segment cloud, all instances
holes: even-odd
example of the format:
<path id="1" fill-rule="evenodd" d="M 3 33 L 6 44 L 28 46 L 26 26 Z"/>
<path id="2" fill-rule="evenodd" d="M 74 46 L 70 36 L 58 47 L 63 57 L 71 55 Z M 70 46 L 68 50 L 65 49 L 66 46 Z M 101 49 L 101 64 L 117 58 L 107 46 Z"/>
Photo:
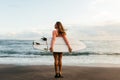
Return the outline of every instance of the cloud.
<path id="1" fill-rule="evenodd" d="M 32 40 L 38 39 L 44 36 L 49 37 L 47 36 L 51 36 L 51 30 L 44 29 L 40 30 L 42 29 L 36 29 L 38 28 L 34 29 L 30 30 L 32 29 L 28 30 L 27 30 L 20 32 L 9 32 L 5 34 L 0 34 L 0 39 L 20 39 L 23 40 L 21 39 L 25 40 L 23 39 Z"/>
<path id="2" fill-rule="evenodd" d="M 67 28 L 67 33 L 68 37 L 73 37 L 80 40 L 120 40 L 120 24 L 118 23 L 111 23 L 107 22 L 109 23 L 104 23 L 104 25 L 96 26 L 91 26 L 93 27 L 87 26 L 69 26 L 65 27 Z M 47 37 L 53 36 L 52 35 L 52 30 L 48 29 L 33 28 L 31 29 L 20 32 L 10 32 L 6 34 L 0 34 L 0 39 L 25 39 L 34 40 L 39 39 L 44 36 Z"/>
<path id="3" fill-rule="evenodd" d="M 114 19 L 114 17 L 110 12 L 104 11 L 102 11 L 98 13 L 92 17 L 93 20 L 97 20 L 95 19 L 102 21 L 102 22 L 112 20 Z"/>
<path id="4" fill-rule="evenodd" d="M 89 26 L 83 27 L 85 26 L 82 27 L 76 26 L 69 28 L 68 32 L 70 36 L 73 36 L 82 40 L 82 39 L 85 40 L 120 40 L 120 23 L 104 23 L 104 25 L 94 26 Z"/>
<path id="5" fill-rule="evenodd" d="M 98 23 L 102 23 L 108 21 L 120 21 L 120 15 L 119 17 L 120 12 L 120 8 L 119 10 L 120 4 L 119 6 L 120 1 L 118 0 L 92 0 L 88 7 L 88 11 L 89 15 L 88 13 L 89 22 L 93 25 L 97 25 Z"/>
<path id="6" fill-rule="evenodd" d="M 94 0 L 90 3 L 93 5 L 97 5 L 95 6 L 99 5 L 98 6 L 102 4 L 102 5 L 106 5 L 107 3 L 107 5 L 111 4 L 109 5 L 113 4 L 111 5 L 118 4 L 119 4 L 120 1 L 118 0 Z"/>

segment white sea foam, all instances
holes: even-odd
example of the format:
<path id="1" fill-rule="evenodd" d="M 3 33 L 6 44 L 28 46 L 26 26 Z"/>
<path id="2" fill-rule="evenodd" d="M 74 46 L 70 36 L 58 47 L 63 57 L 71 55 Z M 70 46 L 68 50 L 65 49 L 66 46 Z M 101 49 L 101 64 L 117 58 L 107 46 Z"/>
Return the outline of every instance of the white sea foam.
<path id="1" fill-rule="evenodd" d="M 119 64 L 120 66 L 120 56 L 113 56 L 109 55 L 111 56 L 103 55 L 93 55 L 87 56 L 83 55 L 85 56 L 63 56 L 63 65 L 66 66 L 98 66 L 96 67 L 106 66 L 117 65 L 117 68 Z M 14 58 L 10 57 L 4 58 L 0 58 L 0 64 L 7 64 L 22 65 L 53 65 L 54 63 L 54 61 L 53 56 L 38 56 L 40 57 L 28 58 Z M 110 64 L 112 65 L 107 65 Z"/>

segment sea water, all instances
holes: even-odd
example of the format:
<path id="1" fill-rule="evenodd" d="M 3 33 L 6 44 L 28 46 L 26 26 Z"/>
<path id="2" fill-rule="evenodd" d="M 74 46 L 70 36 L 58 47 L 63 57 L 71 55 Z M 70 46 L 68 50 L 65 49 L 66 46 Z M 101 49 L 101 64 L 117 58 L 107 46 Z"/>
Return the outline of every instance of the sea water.
<path id="1" fill-rule="evenodd" d="M 86 65 L 97 64 L 120 64 L 120 40 L 84 40 L 82 41 L 86 44 L 87 48 L 77 52 L 72 52 L 72 54 L 66 53 L 63 54 L 63 65 L 77 66 L 81 66 L 82 64 Z M 54 61 L 54 59 L 52 53 L 48 52 L 43 52 L 39 50 L 35 50 L 32 46 L 32 44 L 33 40 L 0 40 L 0 64 L 5 64 L 22 65 L 53 65 Z"/>

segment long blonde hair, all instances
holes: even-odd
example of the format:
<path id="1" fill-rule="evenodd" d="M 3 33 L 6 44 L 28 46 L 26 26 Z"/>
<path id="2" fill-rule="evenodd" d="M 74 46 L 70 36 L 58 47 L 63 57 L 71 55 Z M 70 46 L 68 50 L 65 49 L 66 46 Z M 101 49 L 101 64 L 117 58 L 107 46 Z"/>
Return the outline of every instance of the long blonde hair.
<path id="1" fill-rule="evenodd" d="M 56 21 L 55 28 L 58 29 L 58 35 L 66 35 L 65 29 L 64 28 L 61 22 L 58 21 L 57 23 Z"/>

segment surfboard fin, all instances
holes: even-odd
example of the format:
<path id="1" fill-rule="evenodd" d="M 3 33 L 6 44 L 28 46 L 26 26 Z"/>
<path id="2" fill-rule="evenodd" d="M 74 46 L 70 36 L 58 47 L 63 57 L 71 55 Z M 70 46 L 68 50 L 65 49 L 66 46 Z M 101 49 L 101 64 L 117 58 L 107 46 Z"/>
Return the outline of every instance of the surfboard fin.
<path id="1" fill-rule="evenodd" d="M 40 45 L 41 44 L 36 42 L 36 45 Z"/>
<path id="2" fill-rule="evenodd" d="M 48 38 L 45 37 L 41 38 L 43 41 L 47 41 L 47 39 Z"/>

